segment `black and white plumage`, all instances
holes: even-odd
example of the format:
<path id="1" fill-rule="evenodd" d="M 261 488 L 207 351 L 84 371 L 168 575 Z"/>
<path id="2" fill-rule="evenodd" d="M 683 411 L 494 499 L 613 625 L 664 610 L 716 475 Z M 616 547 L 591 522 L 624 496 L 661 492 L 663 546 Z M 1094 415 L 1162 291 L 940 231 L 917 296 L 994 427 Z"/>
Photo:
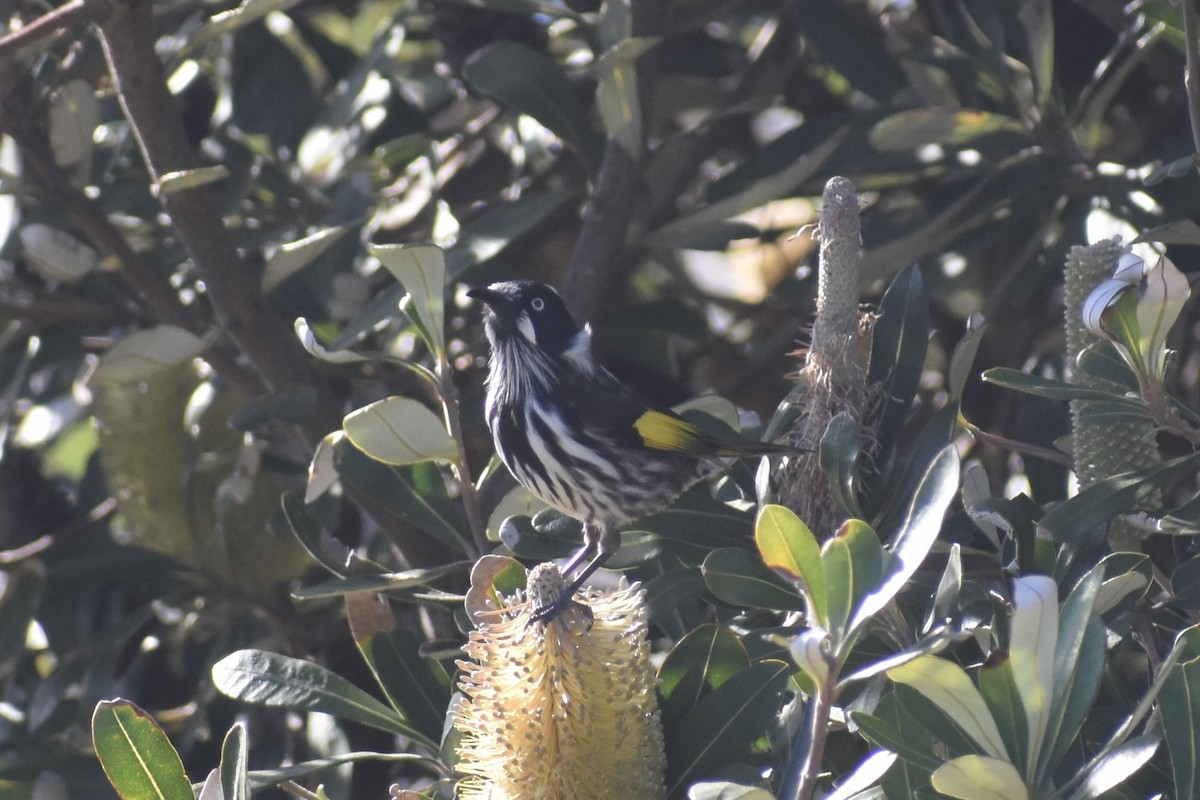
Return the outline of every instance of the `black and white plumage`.
<path id="1" fill-rule="evenodd" d="M 584 545 L 562 568 L 567 577 L 577 573 L 565 596 L 552 606 L 538 610 L 537 618 L 548 619 L 556 614 L 588 577 L 619 547 L 619 527 L 624 523 L 666 508 L 687 488 L 714 470 L 717 458 L 793 452 L 784 446 L 712 437 L 669 410 L 658 409 L 596 362 L 591 353 L 591 329 L 577 326 L 556 291 L 545 284 L 513 280 L 471 290 L 467 294 L 486 303 L 485 328 L 491 349 L 485 412 L 497 452 L 517 481 L 551 506 L 583 522 Z"/>

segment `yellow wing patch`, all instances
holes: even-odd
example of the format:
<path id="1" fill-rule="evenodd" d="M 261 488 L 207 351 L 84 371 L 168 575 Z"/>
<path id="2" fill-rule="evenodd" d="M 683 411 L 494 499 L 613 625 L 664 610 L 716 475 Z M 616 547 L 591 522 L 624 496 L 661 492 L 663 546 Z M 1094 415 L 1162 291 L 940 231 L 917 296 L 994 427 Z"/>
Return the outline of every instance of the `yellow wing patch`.
<path id="1" fill-rule="evenodd" d="M 697 453 L 702 447 L 704 435 L 695 425 L 677 417 L 654 410 L 648 410 L 635 420 L 634 426 L 646 446 L 655 449 L 688 454 Z"/>

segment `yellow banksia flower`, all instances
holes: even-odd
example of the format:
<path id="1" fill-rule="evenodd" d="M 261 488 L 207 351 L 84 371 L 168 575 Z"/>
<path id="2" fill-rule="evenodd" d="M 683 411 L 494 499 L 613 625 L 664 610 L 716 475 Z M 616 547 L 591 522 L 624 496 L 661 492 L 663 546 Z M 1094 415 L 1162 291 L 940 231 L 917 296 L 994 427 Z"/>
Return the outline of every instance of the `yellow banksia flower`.
<path id="1" fill-rule="evenodd" d="M 463 738 L 458 750 L 461 779 L 457 796 L 462 800 L 579 800 L 619 798 L 665 798 L 663 738 L 655 694 L 655 673 L 651 666 L 643 590 L 630 586 L 608 594 L 587 590 L 582 597 L 591 609 L 576 603 L 548 622 L 529 622 L 538 596 L 557 597 L 566 586 L 558 567 L 545 563 L 529 573 L 529 601 L 473 614 L 478 624 L 465 648 L 470 661 L 459 661 L 464 699 L 454 721 Z"/>

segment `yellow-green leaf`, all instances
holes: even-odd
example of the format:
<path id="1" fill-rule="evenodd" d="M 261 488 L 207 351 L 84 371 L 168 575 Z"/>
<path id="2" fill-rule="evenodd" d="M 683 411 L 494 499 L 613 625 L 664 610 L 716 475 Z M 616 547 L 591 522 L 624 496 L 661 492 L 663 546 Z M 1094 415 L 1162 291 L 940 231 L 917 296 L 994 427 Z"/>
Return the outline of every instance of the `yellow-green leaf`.
<path id="1" fill-rule="evenodd" d="M 456 444 L 444 427 L 442 421 L 429 409 L 417 401 L 410 398 L 394 396 L 365 406 L 347 415 L 343 421 L 343 431 L 354 446 L 370 458 L 393 465 L 405 465 L 431 460 L 452 460 L 457 454 Z"/>
<path id="2" fill-rule="evenodd" d="M 811 606 L 810 611 L 822 627 L 828 629 L 829 619 L 824 570 L 822 565 L 820 548 L 813 533 L 790 509 L 779 505 L 770 504 L 763 507 L 756 522 L 755 535 L 756 544 L 765 563 L 788 578 L 802 582 L 805 593 Z"/>
<path id="3" fill-rule="evenodd" d="M 1045 736 L 1054 689 L 1054 661 L 1058 631 L 1057 585 L 1050 577 L 1033 575 L 1019 578 L 1015 582 L 1013 596 L 1014 614 L 1012 619 L 1009 654 L 1015 681 L 1024 709 L 1028 727 L 1028 764 L 1035 764 Z"/>
<path id="4" fill-rule="evenodd" d="M 446 276 L 445 257 L 441 248 L 433 245 L 372 245 L 370 251 L 404 288 L 410 300 L 406 305 L 406 311 L 418 324 L 431 349 L 438 353 L 444 349 L 444 296 Z"/>
<path id="5" fill-rule="evenodd" d="M 1001 735 L 984 699 L 965 671 L 953 662 L 929 655 L 920 657 L 887 671 L 889 678 L 898 683 L 909 685 L 932 702 L 948 716 L 977 744 L 989 755 L 1003 759 L 1006 755 Z"/>
<path id="6" fill-rule="evenodd" d="M 140 382 L 163 369 L 173 367 L 199 355 L 207 348 L 208 342 L 185 329 L 168 325 L 160 325 L 152 328 L 135 332 L 124 337 L 114 345 L 104 354 L 89 380 L 92 384 L 107 385 L 121 385 Z"/>
<path id="7" fill-rule="evenodd" d="M 953 759 L 935 770 L 931 776 L 932 785 L 939 792 L 963 800 L 1029 800 L 1029 793 L 1013 765 L 1004 760 L 973 755 Z"/>
<path id="8" fill-rule="evenodd" d="M 216 165 L 187 170 L 165 173 L 158 180 L 156 184 L 156 190 L 159 195 L 165 195 L 192 189 L 225 179 L 231 174 L 228 169 L 222 165 Z"/>

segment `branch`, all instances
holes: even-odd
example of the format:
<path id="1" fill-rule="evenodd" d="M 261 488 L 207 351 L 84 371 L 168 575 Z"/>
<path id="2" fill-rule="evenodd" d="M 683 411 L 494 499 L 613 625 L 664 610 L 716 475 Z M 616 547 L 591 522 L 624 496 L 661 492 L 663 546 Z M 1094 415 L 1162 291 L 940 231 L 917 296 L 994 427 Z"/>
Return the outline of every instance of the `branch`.
<path id="1" fill-rule="evenodd" d="M 12 56 L 22 49 L 33 46 L 44 39 L 58 35 L 66 28 L 78 22 L 85 22 L 108 13 L 111 0 L 71 0 L 65 4 L 43 15 L 27 25 L 16 30 L 0 39 L 0 61 Z"/>
<path id="2" fill-rule="evenodd" d="M 21 90 L 14 88 L 0 99 L 0 128 L 16 142 L 26 165 L 28 182 L 46 201 L 62 208 L 96 248 L 119 263 L 122 273 L 161 321 L 186 329 L 200 336 L 204 334 L 204 324 L 179 299 L 166 280 L 133 249 L 123 235 L 112 223 L 101 205 L 72 183 L 57 166 L 45 131 L 38 123 L 39 116 Z M 221 376 L 233 386 L 250 395 L 260 394 L 264 388 L 257 376 L 244 369 L 227 353 L 214 348 L 203 354 Z M 26 305 L 15 312 L 28 318 L 33 309 Z"/>
<path id="3" fill-rule="evenodd" d="M 318 378 L 310 359 L 293 334 L 292 328 L 265 298 L 255 277 L 225 229 L 214 193 L 208 184 L 159 193 L 161 202 L 204 283 L 220 325 L 252 363 L 270 389 L 277 390 L 291 384 L 309 384 L 318 391 L 317 410 L 307 426 L 308 436 L 315 441 L 339 423 L 338 409 L 328 386 Z M 187 139 L 173 96 L 166 87 L 162 66 L 156 54 L 151 0 L 113 0 L 110 14 L 98 20 L 106 58 L 123 109 L 136 136 L 142 155 L 155 186 L 161 186 L 163 177 L 196 169 L 200 164 Z"/>
<path id="4" fill-rule="evenodd" d="M 636 160 L 614 139 L 607 142 L 596 183 L 595 189 L 563 280 L 563 296 L 578 320 L 594 319 L 596 311 L 621 283 L 611 276 L 625 249 L 628 228 L 632 217 L 637 178 Z"/>

